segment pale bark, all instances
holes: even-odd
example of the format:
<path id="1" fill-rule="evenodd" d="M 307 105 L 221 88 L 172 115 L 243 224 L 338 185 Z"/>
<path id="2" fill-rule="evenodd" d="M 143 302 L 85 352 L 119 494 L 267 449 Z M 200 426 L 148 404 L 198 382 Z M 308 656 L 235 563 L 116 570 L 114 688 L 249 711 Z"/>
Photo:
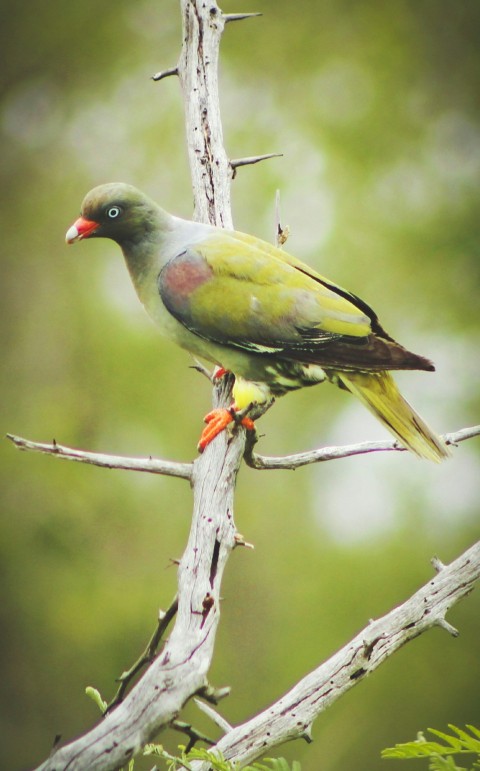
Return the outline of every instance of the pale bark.
<path id="1" fill-rule="evenodd" d="M 56 442 L 50 443 L 37 442 L 7 433 L 7 437 L 11 440 L 19 450 L 32 451 L 54 456 L 61 459 L 75 461 L 112 469 L 136 471 L 190 479 L 193 472 L 193 464 L 176 462 L 152 457 L 144 458 L 111 455 L 86 451 L 62 445 Z M 357 455 L 380 452 L 407 452 L 406 448 L 402 447 L 395 440 L 369 441 L 343 446 L 328 446 L 292 455 L 282 456 L 263 456 L 253 452 L 253 441 L 248 437 L 244 458 L 249 467 L 259 470 L 293 470 L 310 464 L 345 458 Z M 441 435 L 448 445 L 455 447 L 462 442 L 480 435 L 480 425 L 461 429 Z"/>
<path id="2" fill-rule="evenodd" d="M 240 427 L 229 437 L 224 431 L 193 464 L 179 464 L 151 459 L 127 459 L 74 450 L 56 444 L 46 445 L 11 437 L 19 448 L 51 453 L 57 457 L 105 466 L 179 476 L 190 481 L 193 491 L 193 510 L 190 536 L 178 570 L 178 610 L 175 624 L 167 643 L 138 683 L 90 732 L 54 752 L 39 768 L 50 771 L 106 771 L 122 767 L 178 715 L 186 701 L 195 693 L 215 701 L 207 681 L 220 614 L 220 586 L 225 565 L 233 547 L 242 541 L 236 532 L 233 517 L 233 500 L 236 476 L 245 450 L 245 431 Z M 242 766 L 283 741 L 301 736 L 308 738 L 313 719 L 343 693 L 357 683 L 406 642 L 436 624 L 455 632 L 445 621 L 445 612 L 469 591 L 480 574 L 480 548 L 478 544 L 448 567 L 442 567 L 438 575 L 404 604 L 380 620 L 373 622 L 332 658 L 309 675 L 270 708 L 247 723 L 229 730 L 216 747 Z M 192 174 L 196 218 L 231 228 L 230 183 L 235 168 L 261 159 L 257 156 L 230 163 L 224 148 L 218 98 L 217 66 L 220 38 L 226 22 L 244 18 L 249 14 L 223 15 L 213 0 L 207 4 L 197 0 L 181 0 L 184 28 L 183 47 L 178 66 L 154 76 L 158 80 L 168 75 L 178 75 L 184 91 L 188 149 Z M 214 387 L 214 406 L 228 406 L 230 399 L 230 380 L 220 380 Z M 257 468 L 280 467 L 278 459 L 263 459 L 253 454 L 250 447 L 247 459 Z M 391 442 L 381 446 L 345 451 L 344 455 L 381 449 L 396 449 Z M 289 462 L 288 469 L 313 461 L 298 458 Z M 331 447 L 318 452 L 340 458 Z M 196 764 L 203 771 L 209 766 Z"/>
<path id="3" fill-rule="evenodd" d="M 241 767 L 265 753 L 270 754 L 273 748 L 285 741 L 300 738 L 310 740 L 312 723 L 320 714 L 357 683 L 363 680 L 391 655 L 408 642 L 434 626 L 438 626 L 456 637 L 459 632 L 445 620 L 445 615 L 458 601 L 470 593 L 480 576 L 480 540 L 448 566 L 443 565 L 437 558 L 431 559 L 437 574 L 405 602 L 378 620 L 373 620 L 353 639 L 330 658 L 296 684 L 292 689 L 264 711 L 247 722 L 228 731 L 215 747 L 225 758 L 235 760 Z M 208 771 L 208 764 L 196 763 L 191 766 L 196 771 Z"/>

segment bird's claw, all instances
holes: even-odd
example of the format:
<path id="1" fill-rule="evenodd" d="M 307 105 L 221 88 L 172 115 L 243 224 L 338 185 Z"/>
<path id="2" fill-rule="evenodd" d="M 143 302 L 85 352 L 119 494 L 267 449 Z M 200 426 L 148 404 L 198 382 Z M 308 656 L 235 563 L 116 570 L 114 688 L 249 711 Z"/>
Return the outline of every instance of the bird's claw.
<path id="1" fill-rule="evenodd" d="M 237 412 L 234 406 L 230 408 L 222 408 L 214 409 L 205 416 L 204 421 L 207 425 L 202 432 L 198 445 L 198 451 L 201 453 L 216 436 L 226 429 L 231 422 L 237 423 L 243 426 L 248 430 L 255 430 L 255 425 L 253 420 L 245 416 L 237 420 Z"/>

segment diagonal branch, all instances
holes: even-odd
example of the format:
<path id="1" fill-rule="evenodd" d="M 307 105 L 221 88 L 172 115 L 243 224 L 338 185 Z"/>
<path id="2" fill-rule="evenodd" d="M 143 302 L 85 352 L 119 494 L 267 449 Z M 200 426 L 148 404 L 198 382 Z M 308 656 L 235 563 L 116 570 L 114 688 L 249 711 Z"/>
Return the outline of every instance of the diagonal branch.
<path id="1" fill-rule="evenodd" d="M 127 689 L 132 680 L 146 665 L 151 663 L 154 659 L 163 636 L 174 617 L 178 609 L 178 600 L 176 596 L 167 610 L 168 611 L 160 611 L 157 626 L 148 643 L 144 651 L 130 668 L 122 673 L 117 680 L 120 684 L 115 695 L 109 704 L 105 707 L 105 713 L 109 712 L 117 706 L 123 699 Z"/>
<path id="2" fill-rule="evenodd" d="M 228 759 L 234 760 L 241 768 L 285 741 L 300 738 L 311 740 L 311 724 L 323 711 L 351 688 L 365 678 L 405 644 L 436 625 L 456 637 L 458 633 L 445 619 L 446 613 L 461 599 L 469 594 L 480 577 L 480 540 L 449 565 L 443 565 L 436 557 L 432 561 L 437 574 L 406 601 L 381 618 L 370 622 L 367 627 L 328 660 L 297 683 L 292 689 L 264 711 L 245 723 L 230 730 L 214 747 Z M 194 771 L 208 771 L 208 763 L 191 763 Z"/>
<path id="3" fill-rule="evenodd" d="M 125 765 L 163 728 L 177 718 L 186 701 L 195 693 L 216 701 L 227 691 L 214 692 L 208 687 L 207 676 L 213 654 L 215 637 L 220 615 L 220 589 L 223 572 L 229 556 L 236 543 L 233 516 L 233 502 L 236 476 L 244 451 L 245 433 L 242 428 L 230 442 L 222 435 L 194 462 L 192 477 L 194 504 L 189 539 L 178 569 L 178 608 L 175 625 L 163 650 L 121 703 L 106 714 L 102 722 L 80 738 L 54 751 L 50 758 L 38 768 L 45 771 L 112 771 Z M 231 401 L 230 380 L 219 380 L 214 390 L 214 407 L 225 407 Z"/>

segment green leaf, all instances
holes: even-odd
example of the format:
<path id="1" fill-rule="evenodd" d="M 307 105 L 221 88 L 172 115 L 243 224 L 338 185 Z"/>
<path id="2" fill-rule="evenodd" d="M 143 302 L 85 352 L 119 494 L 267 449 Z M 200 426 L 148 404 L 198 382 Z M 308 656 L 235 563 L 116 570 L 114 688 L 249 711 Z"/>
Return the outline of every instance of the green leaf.
<path id="1" fill-rule="evenodd" d="M 165 757 L 165 752 L 163 746 L 159 744 L 146 744 L 143 750 L 143 755 L 147 756 L 151 755 L 159 757 Z"/>
<path id="2" fill-rule="evenodd" d="M 107 706 L 107 702 L 103 700 L 99 691 L 95 687 L 88 686 L 85 690 L 86 695 L 90 698 L 96 703 L 100 710 L 103 715 L 106 710 Z"/>
<path id="3" fill-rule="evenodd" d="M 467 771 L 455 764 L 452 756 L 458 754 L 475 754 L 480 757 L 480 731 L 473 726 L 467 725 L 465 730 L 449 723 L 449 727 L 453 734 L 449 734 L 435 729 L 428 729 L 429 733 L 443 740 L 443 743 L 426 740 L 423 734 L 419 733 L 416 741 L 396 745 L 392 748 L 387 748 L 381 753 L 383 758 L 411 758 L 430 757 L 429 768 L 433 771 Z"/>
<path id="4" fill-rule="evenodd" d="M 429 766 L 430 771 L 466 771 L 466 769 L 461 768 L 456 765 L 451 755 L 445 758 L 438 756 L 433 756 L 430 761 Z"/>
<path id="5" fill-rule="evenodd" d="M 428 731 L 438 737 L 444 740 L 448 748 L 448 745 L 456 751 L 461 752 L 464 745 L 462 741 L 446 733 L 429 727 Z"/>

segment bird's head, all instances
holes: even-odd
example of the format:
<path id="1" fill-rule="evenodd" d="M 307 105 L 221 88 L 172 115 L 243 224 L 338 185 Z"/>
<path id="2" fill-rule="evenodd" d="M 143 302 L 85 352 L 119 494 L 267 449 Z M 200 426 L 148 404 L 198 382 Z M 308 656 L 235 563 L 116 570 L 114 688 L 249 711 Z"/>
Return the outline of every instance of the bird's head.
<path id="1" fill-rule="evenodd" d="M 109 238 L 121 245 L 127 242 L 134 243 L 143 239 L 158 226 L 158 222 L 161 211 L 159 207 L 139 190 L 132 186 L 124 183 L 107 183 L 94 188 L 85 196 L 81 209 L 81 215 L 68 230 L 66 234 L 66 242 L 70 244 L 86 238 L 97 237 Z"/>

